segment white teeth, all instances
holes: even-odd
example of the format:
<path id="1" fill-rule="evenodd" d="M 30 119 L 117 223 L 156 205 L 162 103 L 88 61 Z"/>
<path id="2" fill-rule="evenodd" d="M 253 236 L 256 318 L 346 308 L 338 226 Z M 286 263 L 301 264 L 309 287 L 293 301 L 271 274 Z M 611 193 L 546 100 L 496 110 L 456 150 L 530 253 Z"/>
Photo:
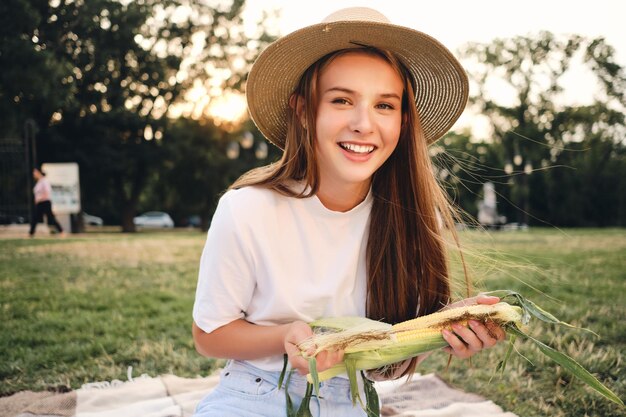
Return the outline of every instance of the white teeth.
<path id="1" fill-rule="evenodd" d="M 355 153 L 369 153 L 373 151 L 375 147 L 372 145 L 359 145 L 348 143 L 340 143 L 341 147 Z"/>

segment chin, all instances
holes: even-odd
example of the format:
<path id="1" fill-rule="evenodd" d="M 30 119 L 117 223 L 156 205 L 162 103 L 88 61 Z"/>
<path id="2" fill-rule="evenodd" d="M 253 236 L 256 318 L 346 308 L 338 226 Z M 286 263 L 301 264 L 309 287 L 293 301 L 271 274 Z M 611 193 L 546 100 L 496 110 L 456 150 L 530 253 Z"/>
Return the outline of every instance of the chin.
<path id="1" fill-rule="evenodd" d="M 351 173 L 351 175 L 347 175 L 343 177 L 344 182 L 349 183 L 356 185 L 360 185 L 364 183 L 369 183 L 371 180 L 374 173 L 375 172 L 366 172 L 368 173 L 364 173 L 361 175 L 355 175 L 355 173 Z"/>

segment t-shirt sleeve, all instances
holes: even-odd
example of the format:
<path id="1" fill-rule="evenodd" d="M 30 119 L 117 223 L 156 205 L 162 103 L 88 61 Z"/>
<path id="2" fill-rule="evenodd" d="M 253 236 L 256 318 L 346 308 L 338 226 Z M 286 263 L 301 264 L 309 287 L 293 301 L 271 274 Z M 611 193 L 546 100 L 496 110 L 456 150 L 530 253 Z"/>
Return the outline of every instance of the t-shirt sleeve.
<path id="1" fill-rule="evenodd" d="M 198 327 L 208 333 L 237 319 L 244 318 L 255 287 L 253 260 L 246 237 L 241 231 L 240 222 L 245 219 L 238 219 L 233 211 L 232 191 L 225 194 L 220 200 L 207 235 L 206 243 L 201 257 L 196 295 L 193 310 L 193 318 Z"/>

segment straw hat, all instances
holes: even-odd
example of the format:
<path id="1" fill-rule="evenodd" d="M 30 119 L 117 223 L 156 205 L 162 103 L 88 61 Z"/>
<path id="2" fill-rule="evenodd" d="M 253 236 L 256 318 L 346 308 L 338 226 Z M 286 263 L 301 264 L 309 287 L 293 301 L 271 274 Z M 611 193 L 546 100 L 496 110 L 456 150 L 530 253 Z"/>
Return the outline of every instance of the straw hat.
<path id="1" fill-rule="evenodd" d="M 287 113 L 289 98 L 294 91 L 301 76 L 317 60 L 334 51 L 366 45 L 390 51 L 400 59 L 414 78 L 416 89 L 416 103 L 426 140 L 431 143 L 443 136 L 452 126 L 464 110 L 468 95 L 468 81 L 466 73 L 458 61 L 445 46 L 430 36 L 409 28 L 392 24 L 384 15 L 370 8 L 355 7 L 340 10 L 328 16 L 319 24 L 314 24 L 291 33 L 270 44 L 258 57 L 248 76 L 246 92 L 249 112 L 253 121 L 266 138 L 279 147 L 284 148 L 287 125 Z"/>

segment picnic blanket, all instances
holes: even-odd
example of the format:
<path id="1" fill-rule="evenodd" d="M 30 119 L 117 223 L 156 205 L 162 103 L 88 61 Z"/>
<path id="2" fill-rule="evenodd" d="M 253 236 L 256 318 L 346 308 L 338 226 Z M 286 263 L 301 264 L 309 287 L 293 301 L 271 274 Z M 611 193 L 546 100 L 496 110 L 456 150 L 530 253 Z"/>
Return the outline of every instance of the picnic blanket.
<path id="1" fill-rule="evenodd" d="M 196 404 L 218 384 L 219 375 L 203 378 L 183 378 L 172 375 L 165 375 L 152 378 L 145 375 L 125 382 L 118 381 L 90 383 L 77 390 L 65 393 L 23 391 L 8 397 L 0 398 L 0 417 L 192 417 Z M 505 412 L 494 403 L 480 396 L 452 388 L 434 374 L 424 375 L 416 374 L 408 384 L 405 380 L 377 382 L 375 384 L 380 396 L 383 416 L 406 417 L 517 417 L 513 413 Z"/>

